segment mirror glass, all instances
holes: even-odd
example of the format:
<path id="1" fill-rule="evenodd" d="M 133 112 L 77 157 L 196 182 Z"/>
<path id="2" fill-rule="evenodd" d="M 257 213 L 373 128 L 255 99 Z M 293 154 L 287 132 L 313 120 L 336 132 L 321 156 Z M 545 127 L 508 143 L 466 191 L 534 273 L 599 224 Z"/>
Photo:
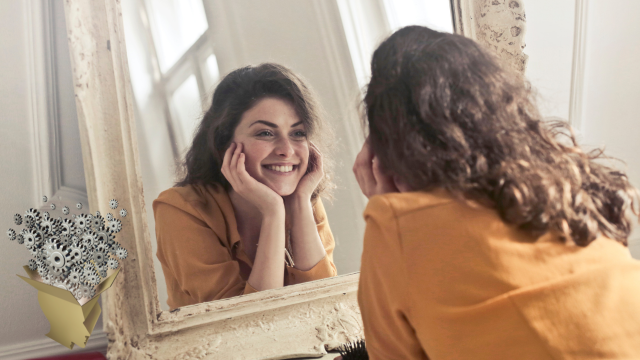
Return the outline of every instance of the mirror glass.
<path id="1" fill-rule="evenodd" d="M 453 32 L 450 0 L 122 0 L 122 6 L 129 71 L 135 102 L 138 145 L 148 221 L 161 309 L 167 310 L 184 305 L 168 304 L 171 291 L 195 298 L 193 284 L 187 289 L 183 282 L 199 279 L 206 294 L 211 283 L 218 281 L 234 282 L 240 277 L 245 281 L 252 268 L 245 265 L 230 266 L 210 277 L 206 273 L 217 266 L 216 261 L 234 261 L 233 229 L 228 228 L 235 211 L 222 210 L 222 223 L 225 234 L 201 240 L 217 242 L 215 248 L 227 253 L 221 255 L 205 254 L 195 262 L 212 262 L 204 267 L 183 272 L 167 262 L 190 263 L 188 251 L 179 245 L 184 241 L 179 230 L 170 241 L 179 244 L 171 248 L 175 253 L 163 259 L 156 240 L 156 229 L 166 229 L 155 223 L 152 203 L 164 191 L 171 188 L 180 179 L 176 172 L 191 144 L 196 129 L 209 107 L 214 89 L 224 76 L 237 68 L 269 62 L 283 65 L 301 77 L 314 92 L 324 112 L 324 118 L 335 134 L 337 146 L 333 150 L 335 191 L 332 200 L 321 199 L 335 244 L 331 258 L 339 276 L 359 270 L 364 230 L 362 215 L 366 202 L 350 170 L 364 140 L 357 110 L 369 72 L 369 61 L 377 44 L 396 29 L 411 24 L 425 25 L 440 31 Z M 206 228 L 212 225 L 201 218 L 209 215 L 198 213 L 190 224 Z M 211 293 L 191 303 L 212 300 Z M 223 201 L 219 192 L 216 202 Z M 326 233 L 322 240 L 326 247 Z M 187 258 L 180 260 L 183 252 Z"/>

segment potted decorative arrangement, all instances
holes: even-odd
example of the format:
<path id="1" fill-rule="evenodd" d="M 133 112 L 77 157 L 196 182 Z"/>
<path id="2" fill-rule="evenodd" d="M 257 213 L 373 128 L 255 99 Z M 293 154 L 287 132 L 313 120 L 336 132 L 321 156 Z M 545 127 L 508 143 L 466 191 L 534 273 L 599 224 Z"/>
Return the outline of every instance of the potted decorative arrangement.
<path id="1" fill-rule="evenodd" d="M 99 296 L 111 286 L 119 271 L 120 261 L 127 257 L 127 250 L 115 241 L 115 236 L 122 228 L 122 222 L 109 212 L 104 218 L 98 211 L 93 215 L 89 213 L 71 214 L 69 208 L 65 206 L 61 209 L 64 216 L 56 218 L 47 212 L 41 212 L 32 208 L 26 211 L 24 215 L 14 214 L 14 224 L 24 228 L 19 232 L 13 229 L 7 231 L 8 239 L 26 247 L 33 257 L 24 268 L 29 277 L 17 276 L 38 290 L 39 303 L 51 326 L 48 337 L 70 349 L 76 344 L 84 349 L 102 310 L 98 303 Z M 112 199 L 109 205 L 114 210 L 118 208 L 118 200 Z M 116 213 L 123 219 L 127 214 L 126 209 L 121 209 Z M 50 203 L 50 209 L 55 210 L 57 205 Z M 82 210 L 82 203 L 77 203 L 76 207 Z M 44 195 L 43 202 L 49 201 Z"/>

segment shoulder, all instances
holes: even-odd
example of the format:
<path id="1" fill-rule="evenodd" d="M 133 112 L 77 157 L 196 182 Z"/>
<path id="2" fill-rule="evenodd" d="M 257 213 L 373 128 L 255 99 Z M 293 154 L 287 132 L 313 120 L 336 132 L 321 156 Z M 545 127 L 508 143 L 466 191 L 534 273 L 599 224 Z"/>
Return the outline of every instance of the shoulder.
<path id="1" fill-rule="evenodd" d="M 213 185 L 189 185 L 182 187 L 174 187 L 166 190 L 159 194 L 158 198 L 153 201 L 153 208 L 157 236 L 160 229 L 179 229 L 179 231 L 201 231 L 203 227 L 211 229 L 220 240 L 225 241 L 230 237 L 228 229 L 235 229 L 235 217 L 232 205 L 227 192 L 222 186 L 215 184 Z"/>
<path id="2" fill-rule="evenodd" d="M 152 206 L 155 213 L 160 208 L 165 208 L 164 204 L 179 209 L 196 216 L 201 212 L 203 208 L 220 207 L 220 202 L 224 202 L 224 197 L 228 196 L 222 186 L 216 184 L 212 185 L 197 185 L 192 184 L 181 187 L 172 187 L 160 193 L 157 199 L 154 200 Z"/>
<path id="3" fill-rule="evenodd" d="M 445 206 L 456 204 L 456 200 L 445 190 L 439 189 L 434 191 L 426 192 L 421 191 L 417 192 L 389 193 L 375 196 L 370 199 L 365 209 L 364 213 L 365 221 L 367 218 L 382 219 L 388 219 L 399 218 L 415 212 L 421 212 L 440 211 Z"/>
<path id="4" fill-rule="evenodd" d="M 444 237 L 452 233 L 463 233 L 470 227 L 475 227 L 468 220 L 474 216 L 470 207 L 452 196 L 444 188 L 433 191 L 423 191 L 399 193 L 390 193 L 371 197 L 363 214 L 371 242 L 378 244 L 385 242 L 390 246 L 397 246 L 404 247 L 405 242 L 423 241 L 426 237 L 437 243 L 437 238 Z"/>

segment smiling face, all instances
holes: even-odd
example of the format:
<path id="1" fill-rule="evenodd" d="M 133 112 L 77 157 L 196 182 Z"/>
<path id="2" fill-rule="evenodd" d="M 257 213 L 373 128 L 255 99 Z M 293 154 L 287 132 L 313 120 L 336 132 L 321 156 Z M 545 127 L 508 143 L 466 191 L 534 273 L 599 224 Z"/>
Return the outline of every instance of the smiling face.
<path id="1" fill-rule="evenodd" d="M 245 156 L 245 166 L 248 173 L 259 182 L 266 185 L 280 195 L 285 196 L 291 195 L 306 172 L 309 155 L 309 148 L 304 125 L 297 115 L 294 108 L 290 102 L 278 98 L 268 97 L 257 102 L 255 106 L 245 112 L 235 130 L 233 141 L 237 143 L 242 143 Z"/>

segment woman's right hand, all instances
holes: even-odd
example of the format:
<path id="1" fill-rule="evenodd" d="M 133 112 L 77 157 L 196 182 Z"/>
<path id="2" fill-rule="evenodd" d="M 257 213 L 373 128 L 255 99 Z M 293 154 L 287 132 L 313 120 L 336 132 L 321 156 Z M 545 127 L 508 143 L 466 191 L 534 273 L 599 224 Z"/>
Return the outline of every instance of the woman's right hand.
<path id="1" fill-rule="evenodd" d="M 357 181 L 364 195 L 369 198 L 375 195 L 393 192 L 400 192 L 397 186 L 398 182 L 391 176 L 385 175 L 380 167 L 380 163 L 370 148 L 368 139 L 367 137 L 360 152 L 357 156 L 353 167 L 353 171 Z"/>
<path id="2" fill-rule="evenodd" d="M 270 188 L 254 179 L 246 170 L 245 165 L 245 155 L 242 151 L 243 147 L 242 143 L 232 143 L 225 153 L 221 170 L 223 174 L 232 186 L 234 191 L 258 208 L 263 215 L 269 214 L 275 211 L 284 211 L 284 203 L 283 198 Z"/>

